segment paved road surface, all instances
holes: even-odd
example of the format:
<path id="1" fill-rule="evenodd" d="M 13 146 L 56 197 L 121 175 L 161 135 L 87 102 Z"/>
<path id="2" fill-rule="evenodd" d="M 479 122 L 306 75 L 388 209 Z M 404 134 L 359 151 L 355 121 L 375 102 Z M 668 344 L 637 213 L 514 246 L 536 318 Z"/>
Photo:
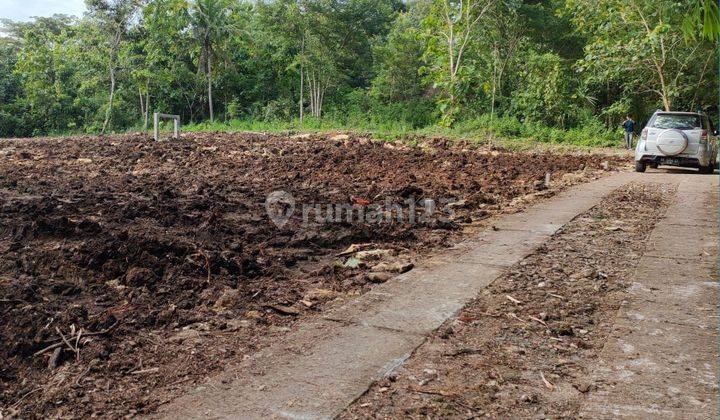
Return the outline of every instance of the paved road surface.
<path id="1" fill-rule="evenodd" d="M 718 197 L 718 176 L 704 177 L 682 174 L 654 175 L 650 178 L 658 178 L 665 182 L 679 182 L 678 192 L 665 217 L 650 235 L 646 251 L 637 268 L 634 282 L 630 290 L 627 304 L 620 311 L 611 337 L 590 380 L 599 384 L 599 389 L 591 394 L 582 411 L 583 416 L 589 418 L 718 418 Z"/>

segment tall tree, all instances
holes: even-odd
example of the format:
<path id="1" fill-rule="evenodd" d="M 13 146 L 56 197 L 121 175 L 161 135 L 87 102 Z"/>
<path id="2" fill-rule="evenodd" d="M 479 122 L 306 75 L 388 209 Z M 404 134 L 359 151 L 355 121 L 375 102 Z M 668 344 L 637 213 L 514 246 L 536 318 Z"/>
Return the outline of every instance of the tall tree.
<path id="1" fill-rule="evenodd" d="M 485 33 L 489 44 L 491 68 L 490 101 L 490 120 L 494 120 L 498 95 L 502 93 L 503 85 L 508 68 L 516 58 L 519 50 L 525 40 L 523 20 L 519 19 L 518 14 L 519 4 L 507 3 L 497 3 L 493 8 L 491 21 Z"/>
<path id="2" fill-rule="evenodd" d="M 27 110 L 26 120 L 33 121 L 35 134 L 66 130 L 84 122 L 81 117 L 82 110 L 78 105 L 78 95 L 80 87 L 80 79 L 78 75 L 84 64 L 78 57 L 78 51 L 81 44 L 78 40 L 80 35 L 74 18 L 62 15 L 57 15 L 49 18 L 41 18 L 32 22 L 19 24 L 13 27 L 12 33 L 22 39 L 22 46 L 19 51 L 14 71 L 19 77 L 22 93 L 17 96 L 19 104 Z"/>
<path id="3" fill-rule="evenodd" d="M 699 90 L 707 89 L 708 71 L 711 65 L 711 46 L 704 42 L 690 41 L 683 35 L 682 28 L 684 4 L 671 0 L 567 0 L 577 27 L 587 37 L 586 56 L 580 63 L 580 67 L 606 79 L 621 80 L 626 90 L 655 96 L 666 110 L 673 109 L 675 101 L 680 100 L 684 106 L 695 106 L 689 98 L 697 96 Z"/>
<path id="4" fill-rule="evenodd" d="M 195 0 L 192 5 L 192 22 L 195 33 L 201 49 L 201 54 L 199 62 L 199 67 L 205 72 L 207 87 L 207 95 L 209 118 L 212 123 L 214 121 L 213 90 L 213 63 L 214 55 L 220 47 L 221 40 L 232 31 L 229 16 L 231 12 L 231 0 Z"/>
<path id="5" fill-rule="evenodd" d="M 144 8 L 141 24 L 145 29 L 141 55 L 144 55 L 145 66 L 149 71 L 149 77 L 145 105 L 146 109 L 166 110 L 181 115 L 183 119 L 195 120 L 195 116 L 201 113 L 202 99 L 205 95 L 205 71 L 197 66 L 193 59 L 198 44 L 191 29 L 190 7 L 186 0 L 150 0 Z"/>
<path id="6" fill-rule="evenodd" d="M 458 92 L 461 79 L 466 76 L 463 72 L 467 58 L 467 51 L 476 35 L 482 20 L 493 4 L 495 0 L 435 0 L 433 10 L 425 21 L 425 26 L 430 40 L 426 57 L 429 62 L 434 61 L 441 65 L 434 67 L 433 76 L 435 84 L 442 90 L 445 101 L 440 105 L 444 115 L 443 121 L 447 125 L 451 125 L 458 110 Z"/>
<path id="7" fill-rule="evenodd" d="M 426 88 L 418 70 L 424 65 L 423 57 L 426 47 L 424 40 L 422 39 L 421 20 L 425 11 L 422 6 L 412 6 L 408 12 L 400 14 L 389 34 L 386 42 L 380 43 L 375 48 L 376 67 L 375 71 L 377 75 L 373 81 L 371 93 L 379 100 L 387 103 L 414 100 L 424 95 Z"/>
<path id="8" fill-rule="evenodd" d="M 280 62 L 285 62 L 286 69 L 298 73 L 297 85 L 298 95 L 298 115 L 301 123 L 304 119 L 306 74 L 307 62 L 308 38 L 310 34 L 309 11 L 310 2 L 305 0 L 281 0 L 270 2 L 259 2 L 259 20 L 267 31 L 269 43 L 275 51 L 275 57 Z"/>
<path id="9" fill-rule="evenodd" d="M 104 38 L 104 45 L 100 46 L 104 51 L 110 86 L 104 121 L 101 130 L 101 134 L 105 134 L 112 115 L 117 80 L 116 74 L 120 49 L 130 23 L 137 8 L 136 0 L 86 0 L 89 18 L 95 21 Z"/>

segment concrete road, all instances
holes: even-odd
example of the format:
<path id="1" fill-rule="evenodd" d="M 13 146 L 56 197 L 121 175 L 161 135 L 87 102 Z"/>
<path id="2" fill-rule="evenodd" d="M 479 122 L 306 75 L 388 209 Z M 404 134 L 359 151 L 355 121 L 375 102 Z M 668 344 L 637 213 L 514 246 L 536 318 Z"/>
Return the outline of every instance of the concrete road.
<path id="1" fill-rule="evenodd" d="M 675 171 L 668 173 L 661 170 L 650 173 L 642 179 L 679 184 L 674 203 L 650 236 L 645 253 L 639 264 L 626 303 L 618 315 L 613 332 L 591 377 L 591 381 L 600 384 L 598 390 L 590 395 L 580 414 L 588 418 L 718 418 L 718 177 Z"/>

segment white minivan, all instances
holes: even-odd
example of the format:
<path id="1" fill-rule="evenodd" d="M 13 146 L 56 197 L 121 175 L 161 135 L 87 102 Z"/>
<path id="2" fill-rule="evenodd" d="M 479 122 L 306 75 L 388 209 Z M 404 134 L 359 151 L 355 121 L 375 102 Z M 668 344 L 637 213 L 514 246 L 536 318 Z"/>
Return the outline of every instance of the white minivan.
<path id="1" fill-rule="evenodd" d="M 703 173 L 713 173 L 716 163 L 718 134 L 707 115 L 703 113 L 656 111 L 643 130 L 635 152 L 635 168 L 637 172 L 644 172 L 647 166 L 655 167 L 662 165 L 697 168 Z"/>

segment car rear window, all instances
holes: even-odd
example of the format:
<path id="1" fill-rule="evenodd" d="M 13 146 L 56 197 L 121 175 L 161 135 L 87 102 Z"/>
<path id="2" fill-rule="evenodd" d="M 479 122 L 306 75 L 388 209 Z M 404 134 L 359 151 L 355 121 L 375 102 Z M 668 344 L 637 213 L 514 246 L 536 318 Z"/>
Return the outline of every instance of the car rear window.
<path id="1" fill-rule="evenodd" d="M 702 125 L 700 115 L 695 115 L 687 114 L 689 115 L 677 114 L 658 114 L 655 119 L 652 125 L 653 128 L 666 129 L 672 129 L 689 130 L 697 128 L 702 128 Z"/>

